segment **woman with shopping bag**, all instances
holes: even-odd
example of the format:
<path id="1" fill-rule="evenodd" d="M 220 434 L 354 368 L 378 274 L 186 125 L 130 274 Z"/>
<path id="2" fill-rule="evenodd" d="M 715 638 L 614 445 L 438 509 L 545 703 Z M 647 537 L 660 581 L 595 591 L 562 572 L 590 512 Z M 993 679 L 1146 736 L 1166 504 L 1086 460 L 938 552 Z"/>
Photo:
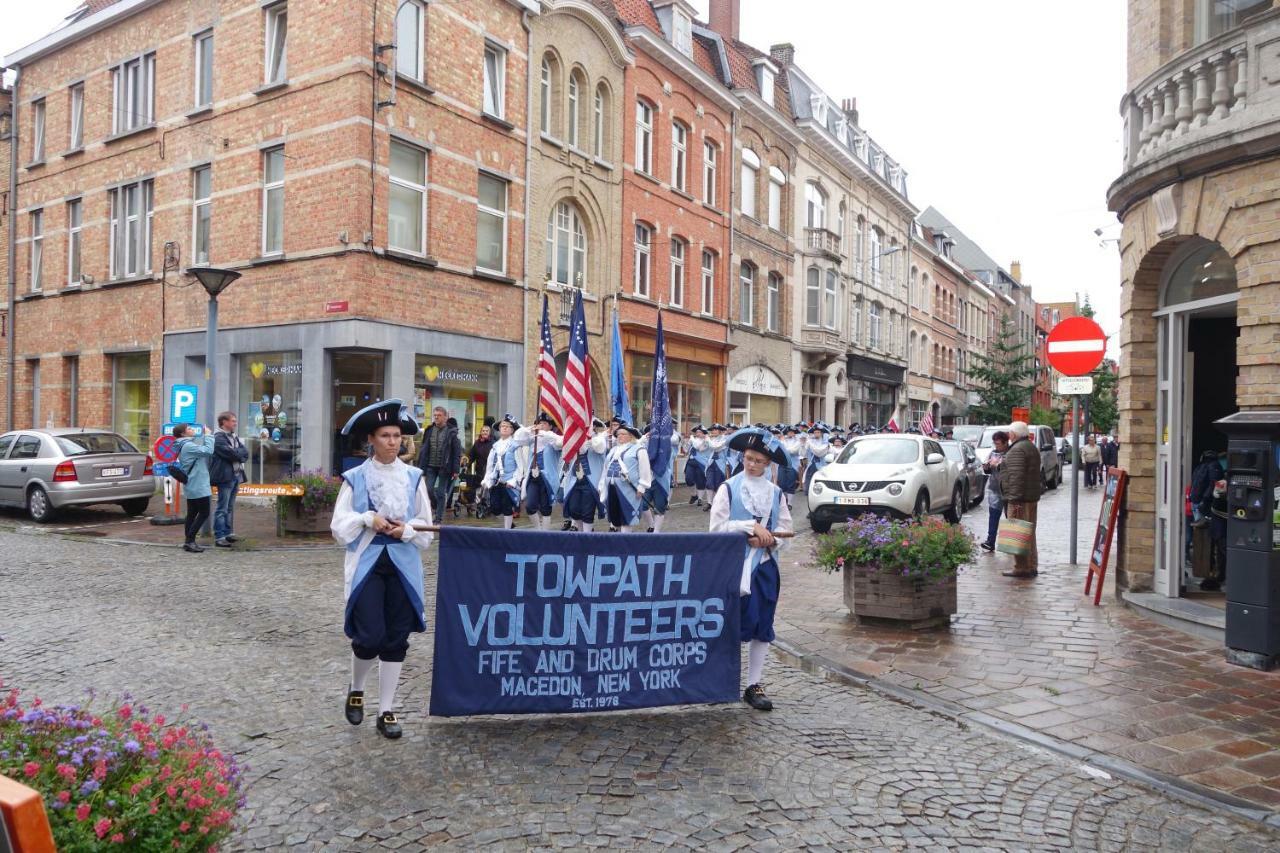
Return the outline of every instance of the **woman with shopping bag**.
<path id="1" fill-rule="evenodd" d="M 1036 445 L 1029 440 L 1029 427 L 1025 422 L 1015 421 L 1009 429 L 1011 444 L 999 468 L 1000 485 L 1007 509 L 1007 518 L 1002 520 L 997 537 L 997 550 L 1014 554 L 1014 570 L 1002 574 L 1015 578 L 1034 578 L 1038 573 L 1038 560 L 1035 532 L 1038 503 L 1041 492 L 1040 454 Z"/>

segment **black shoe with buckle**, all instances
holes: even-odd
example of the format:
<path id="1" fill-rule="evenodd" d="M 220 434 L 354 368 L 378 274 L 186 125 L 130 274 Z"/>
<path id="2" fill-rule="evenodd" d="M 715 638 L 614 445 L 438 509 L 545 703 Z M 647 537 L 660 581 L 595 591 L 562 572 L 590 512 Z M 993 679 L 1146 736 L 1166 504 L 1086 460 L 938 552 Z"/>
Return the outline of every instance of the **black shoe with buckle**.
<path id="1" fill-rule="evenodd" d="M 690 497 L 689 502 L 690 505 L 695 505 L 698 503 L 699 499 L 697 495 L 693 495 L 695 496 Z"/>
<path id="2" fill-rule="evenodd" d="M 767 697 L 762 686 L 758 684 L 754 684 L 747 687 L 743 695 L 743 700 L 752 707 L 757 710 L 764 711 L 770 711 L 774 708 L 771 700 Z"/>
<path id="3" fill-rule="evenodd" d="M 574 529 L 574 524 L 573 520 L 565 520 L 562 526 L 561 531 L 566 532 L 570 531 Z"/>
<path id="4" fill-rule="evenodd" d="M 377 719 L 376 726 L 379 733 L 389 739 L 399 739 L 402 735 L 402 730 L 395 714 L 388 711 L 381 713 Z"/>
<path id="5" fill-rule="evenodd" d="M 358 725 L 362 723 L 364 717 L 363 704 L 363 691 L 350 690 L 347 696 L 344 707 L 346 720 L 353 725 Z"/>

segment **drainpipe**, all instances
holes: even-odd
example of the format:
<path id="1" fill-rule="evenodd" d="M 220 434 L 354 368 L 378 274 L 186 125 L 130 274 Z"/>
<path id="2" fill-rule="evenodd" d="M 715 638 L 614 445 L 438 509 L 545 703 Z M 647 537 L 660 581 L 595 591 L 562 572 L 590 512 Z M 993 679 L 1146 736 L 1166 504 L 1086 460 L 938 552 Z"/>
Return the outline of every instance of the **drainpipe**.
<path id="1" fill-rule="evenodd" d="M 7 336 L 7 398 L 6 431 L 15 429 L 16 333 L 16 226 L 17 194 L 18 130 L 18 96 L 21 67 L 14 69 L 15 77 L 11 88 L 9 203 L 7 278 L 8 321 Z M 0 80 L 3 76 L 3 69 L 0 69 Z"/>
<path id="2" fill-rule="evenodd" d="M 524 208 L 523 241 L 524 269 L 522 289 L 522 345 L 519 389 L 520 398 L 518 412 L 526 412 L 528 354 L 530 350 L 529 341 L 529 308 L 530 256 L 529 245 L 533 150 L 533 112 L 532 37 L 529 10 L 521 11 L 521 25 L 526 34 L 526 150 L 524 184 Z"/>
<path id="3" fill-rule="evenodd" d="M 735 110 L 731 114 L 731 132 L 725 158 L 731 178 L 728 196 L 729 249 L 724 278 L 725 286 L 722 291 L 726 294 L 726 323 L 725 340 L 727 348 L 733 342 L 733 329 L 731 317 L 732 299 L 728 297 L 732 292 L 731 284 L 733 277 L 734 240 L 736 233 L 736 221 L 734 217 L 734 190 L 736 183 L 734 164 L 734 156 L 739 118 L 739 112 Z M 723 383 L 724 387 L 724 422 L 728 423 L 728 412 L 730 408 L 730 393 L 728 389 L 730 369 L 729 358 L 731 351 L 726 354 Z"/>

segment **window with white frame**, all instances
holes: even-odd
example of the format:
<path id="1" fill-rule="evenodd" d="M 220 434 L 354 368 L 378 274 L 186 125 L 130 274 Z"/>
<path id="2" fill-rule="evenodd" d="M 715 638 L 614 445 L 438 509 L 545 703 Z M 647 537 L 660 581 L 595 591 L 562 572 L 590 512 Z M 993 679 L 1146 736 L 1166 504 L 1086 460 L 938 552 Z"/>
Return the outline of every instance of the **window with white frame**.
<path id="1" fill-rule="evenodd" d="M 781 231 L 782 226 L 782 205 L 783 191 L 786 180 L 784 173 L 776 167 L 770 167 L 769 172 L 768 200 L 767 223 L 770 228 Z"/>
<path id="2" fill-rule="evenodd" d="M 744 148 L 742 152 L 741 189 L 740 209 L 743 215 L 755 218 L 757 214 L 758 175 L 761 164 L 759 157 L 750 148 Z"/>
<path id="3" fill-rule="evenodd" d="M 714 208 L 717 203 L 718 146 L 710 140 L 704 140 L 703 150 L 704 154 L 703 173 L 704 171 L 703 196 L 703 201 L 708 205 Z"/>
<path id="4" fill-rule="evenodd" d="M 766 327 L 768 331 L 777 333 L 780 329 L 781 323 L 781 293 L 782 277 L 779 273 L 771 272 L 767 279 L 766 302 Z"/>
<path id="5" fill-rule="evenodd" d="M 864 262 L 866 254 L 866 220 L 860 214 L 856 221 L 855 245 L 854 268 L 856 277 L 865 281 L 865 273 Z"/>
<path id="6" fill-rule="evenodd" d="M 710 250 L 703 250 L 702 254 L 701 273 L 701 309 L 704 314 L 714 314 L 714 299 L 716 255 Z"/>
<path id="7" fill-rule="evenodd" d="M 882 288 L 882 268 L 883 256 L 881 252 L 883 234 L 879 229 L 873 226 L 871 230 L 869 251 L 870 255 L 872 284 L 877 288 Z"/>
<path id="8" fill-rule="evenodd" d="M 633 292 L 637 295 L 646 298 L 650 297 L 652 229 L 644 223 L 636 222 L 634 232 L 634 285 Z"/>
<path id="9" fill-rule="evenodd" d="M 264 256 L 283 252 L 285 159 L 283 146 L 264 150 L 262 154 L 263 166 L 262 207 L 262 252 Z"/>
<path id="10" fill-rule="evenodd" d="M 911 331 L 908 336 L 907 353 L 908 369 L 912 372 L 918 373 L 918 348 L 917 335 L 915 331 Z"/>
<path id="11" fill-rule="evenodd" d="M 672 126 L 671 157 L 671 183 L 674 188 L 683 192 L 687 192 L 687 143 L 689 131 L 688 127 L 679 121 L 673 121 Z"/>
<path id="12" fill-rule="evenodd" d="M 479 173 L 477 204 L 477 268 L 504 274 L 506 270 L 506 258 L 509 185 L 507 181 L 483 172 Z"/>
<path id="13" fill-rule="evenodd" d="M 568 88 L 567 143 L 576 149 L 579 145 L 582 104 L 581 105 L 583 82 L 580 74 L 575 70 L 569 75 Z"/>
<path id="14" fill-rule="evenodd" d="M 643 100 L 638 100 L 636 106 L 635 169 L 648 174 L 652 174 L 653 114 L 653 108 Z"/>
<path id="15" fill-rule="evenodd" d="M 194 57 L 193 103 L 196 108 L 211 106 L 213 101 L 214 39 L 213 31 L 209 30 L 195 35 L 193 39 Z"/>
<path id="16" fill-rule="evenodd" d="M 823 324 L 828 328 L 833 329 L 837 328 L 838 288 L 838 273 L 833 269 L 827 269 L 824 286 L 824 311 Z"/>
<path id="17" fill-rule="evenodd" d="M 886 320 L 886 324 L 884 346 L 885 352 L 893 353 L 896 346 L 897 312 L 891 309 L 888 313 Z"/>
<path id="18" fill-rule="evenodd" d="M 546 272 L 548 279 L 562 286 L 584 287 L 588 247 L 584 225 L 577 207 L 565 200 L 557 204 L 548 221 L 546 253 Z"/>
<path id="19" fill-rule="evenodd" d="M 540 133 L 551 135 L 552 112 L 552 62 L 549 56 L 544 56 L 541 63 L 539 89 Z"/>
<path id="20" fill-rule="evenodd" d="M 151 179 L 114 188 L 109 192 L 110 202 L 110 253 L 109 277 L 114 280 L 137 276 L 151 271 L 151 241 L 153 210 L 153 184 Z"/>
<path id="21" fill-rule="evenodd" d="M 70 87 L 69 124 L 69 150 L 77 150 L 83 147 L 84 107 L 84 83 L 79 83 Z"/>
<path id="22" fill-rule="evenodd" d="M 68 255 L 67 260 L 67 287 L 79 287 L 81 275 L 83 210 L 83 203 L 81 199 L 74 199 L 67 202 Z"/>
<path id="23" fill-rule="evenodd" d="M 30 241 L 30 291 L 39 293 L 42 289 L 43 222 L 43 210 L 34 210 L 29 213 Z"/>
<path id="24" fill-rule="evenodd" d="M 288 14 L 286 2 L 264 8 L 265 27 L 264 83 L 269 85 L 284 83 L 288 78 L 287 57 Z"/>
<path id="25" fill-rule="evenodd" d="M 421 82 L 425 79 L 424 57 L 425 51 L 424 39 L 425 31 L 424 23 L 426 14 L 425 5 L 419 0 L 406 0 L 396 14 L 396 52 L 395 59 L 397 75 L 409 78 Z"/>
<path id="26" fill-rule="evenodd" d="M 805 305 L 805 324 L 811 326 L 821 326 L 821 271 L 816 267 L 810 267 L 806 272 Z"/>
<path id="27" fill-rule="evenodd" d="M 862 341 L 862 327 L 863 301 L 861 297 L 854 297 L 851 301 L 853 302 L 850 321 L 850 339 L 854 344 L 861 345 Z"/>
<path id="28" fill-rule="evenodd" d="M 154 122 L 155 53 L 150 53 L 122 63 L 112 69 L 113 99 L 113 134 L 118 134 L 145 127 Z"/>
<path id="29" fill-rule="evenodd" d="M 32 102 L 32 149 L 30 162 L 35 163 L 43 162 L 45 158 L 45 134 L 46 100 L 42 98 Z"/>
<path id="30" fill-rule="evenodd" d="M 879 303 L 872 301 L 868 307 L 868 345 L 870 349 L 877 350 L 881 349 L 883 344 L 882 335 L 882 308 Z"/>
<path id="31" fill-rule="evenodd" d="M 592 152 L 593 156 L 603 159 L 605 155 L 606 135 L 606 118 L 608 114 L 607 103 L 608 95 L 605 84 L 601 83 L 596 87 L 593 104 L 593 115 Z"/>
<path id="32" fill-rule="evenodd" d="M 692 26 L 690 18 L 683 12 L 678 9 L 673 9 L 672 25 L 673 29 L 673 43 L 676 49 L 687 56 L 692 56 Z"/>
<path id="33" fill-rule="evenodd" d="M 483 111 L 490 116 L 505 120 L 505 78 L 507 54 L 506 50 L 488 41 L 485 46 L 484 55 L 483 82 L 484 89 L 483 98 Z"/>
<path id="34" fill-rule="evenodd" d="M 390 149 L 390 186 L 388 216 L 388 248 L 420 256 L 426 255 L 427 172 L 427 152 L 421 148 L 393 138 Z"/>
<path id="35" fill-rule="evenodd" d="M 806 184 L 806 227 L 825 230 L 827 218 L 827 195 L 816 183 L 810 182 Z"/>
<path id="36" fill-rule="evenodd" d="M 739 306 L 739 319 L 742 324 L 750 326 L 754 324 L 754 311 L 756 267 L 748 262 L 742 262 L 740 267 Z"/>
<path id="37" fill-rule="evenodd" d="M 916 267 L 912 266 L 909 273 L 909 307 L 920 308 L 919 292 L 918 271 Z"/>
<path id="38" fill-rule="evenodd" d="M 682 239 L 673 237 L 671 241 L 670 256 L 670 278 L 669 301 L 672 306 L 683 307 L 685 300 L 685 293 L 686 271 L 685 264 L 687 249 L 687 245 Z"/>
<path id="39" fill-rule="evenodd" d="M 210 260 L 211 218 L 212 211 L 211 202 L 211 166 L 205 165 L 192 170 L 192 189 L 193 193 L 192 224 L 193 231 L 192 242 L 192 254 L 195 264 L 200 265 L 208 264 Z"/>

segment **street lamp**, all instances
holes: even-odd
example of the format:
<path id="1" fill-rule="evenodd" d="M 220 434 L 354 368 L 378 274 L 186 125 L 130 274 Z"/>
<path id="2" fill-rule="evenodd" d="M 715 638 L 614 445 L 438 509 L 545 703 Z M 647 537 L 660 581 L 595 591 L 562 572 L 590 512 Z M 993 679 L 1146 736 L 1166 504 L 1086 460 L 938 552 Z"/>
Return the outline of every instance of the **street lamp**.
<path id="1" fill-rule="evenodd" d="M 187 272 L 195 277 L 209 294 L 206 336 L 205 383 L 205 425 L 210 429 L 214 428 L 215 417 L 214 394 L 215 360 L 215 347 L 218 317 L 217 299 L 220 294 L 236 280 L 241 277 L 241 273 L 231 270 L 205 266 L 188 268 Z"/>

